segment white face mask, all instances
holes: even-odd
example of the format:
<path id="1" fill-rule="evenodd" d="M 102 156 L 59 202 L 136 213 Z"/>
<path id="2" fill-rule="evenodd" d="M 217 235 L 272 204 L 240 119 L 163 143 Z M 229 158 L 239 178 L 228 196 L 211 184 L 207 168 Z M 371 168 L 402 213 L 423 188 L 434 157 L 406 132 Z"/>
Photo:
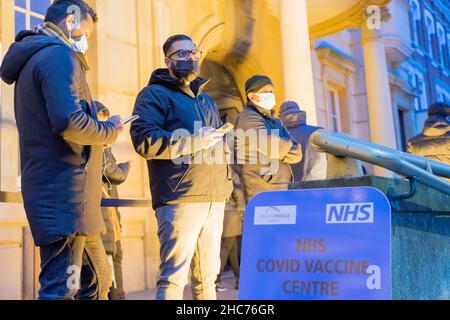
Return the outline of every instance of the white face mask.
<path id="1" fill-rule="evenodd" d="M 255 104 L 264 109 L 269 111 L 273 109 L 276 105 L 276 98 L 274 94 L 272 93 L 259 93 L 261 94 L 257 94 L 259 98 L 259 102 L 254 102 Z"/>
<path id="2" fill-rule="evenodd" d="M 88 48 L 88 41 L 86 35 L 83 34 L 83 35 L 79 41 L 75 41 L 73 38 L 69 39 L 70 42 L 74 50 L 75 51 L 84 54 L 87 52 Z"/>
<path id="3" fill-rule="evenodd" d="M 76 22 L 74 22 L 68 31 L 69 35 L 69 41 L 74 51 L 77 52 L 84 54 L 87 52 L 88 48 L 88 42 L 87 38 L 85 34 L 82 35 L 81 39 L 77 41 L 72 38 L 71 33 L 78 25 Z"/>

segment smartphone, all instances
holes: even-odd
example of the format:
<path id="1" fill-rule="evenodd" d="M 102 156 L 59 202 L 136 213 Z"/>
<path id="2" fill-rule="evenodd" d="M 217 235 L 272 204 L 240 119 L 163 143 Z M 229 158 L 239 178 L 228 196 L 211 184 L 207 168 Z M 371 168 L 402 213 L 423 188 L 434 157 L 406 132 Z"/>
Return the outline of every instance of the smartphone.
<path id="1" fill-rule="evenodd" d="M 134 115 L 124 120 L 124 125 L 125 125 L 134 121 L 140 118 L 140 116 L 138 115 Z"/>
<path id="2" fill-rule="evenodd" d="M 216 132 L 218 132 L 224 135 L 228 133 L 229 132 L 234 129 L 234 125 L 228 122 L 217 129 Z"/>

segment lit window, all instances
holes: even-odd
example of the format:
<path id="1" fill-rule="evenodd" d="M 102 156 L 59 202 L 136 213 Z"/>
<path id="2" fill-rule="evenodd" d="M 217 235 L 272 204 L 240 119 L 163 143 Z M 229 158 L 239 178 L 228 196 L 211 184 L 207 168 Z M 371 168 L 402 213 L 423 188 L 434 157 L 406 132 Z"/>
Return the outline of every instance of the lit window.
<path id="1" fill-rule="evenodd" d="M 447 33 L 447 54 L 448 66 L 450 69 L 450 33 Z"/>
<path id="2" fill-rule="evenodd" d="M 434 36 L 436 30 L 435 29 L 434 20 L 430 12 L 426 10 L 425 11 L 425 22 L 427 30 L 427 34 L 428 50 L 430 56 L 433 57 L 433 34 Z"/>
<path id="3" fill-rule="evenodd" d="M 418 23 L 420 26 L 421 14 L 420 7 L 418 1 L 416 0 L 411 0 L 411 5 L 412 25 L 411 31 L 412 33 L 412 41 L 415 45 L 419 45 L 419 34 Z"/>
<path id="4" fill-rule="evenodd" d="M 30 29 L 44 21 L 46 11 L 48 7 L 54 0 L 15 0 L 15 32 L 16 34 L 23 30 Z"/>
<path id="5" fill-rule="evenodd" d="M 436 100 L 439 102 L 450 103 L 450 93 L 440 86 L 438 85 L 436 85 Z"/>
<path id="6" fill-rule="evenodd" d="M 327 129 L 338 132 L 341 131 L 340 107 L 339 98 L 339 94 L 338 90 L 329 87 L 328 89 L 327 87 Z"/>
<path id="7" fill-rule="evenodd" d="M 417 111 L 423 111 L 427 109 L 427 102 L 426 85 L 422 74 L 417 70 L 411 67 L 409 70 L 408 79 L 410 86 L 417 91 L 417 95 L 414 99 L 414 109 Z"/>
<path id="8" fill-rule="evenodd" d="M 437 32 L 438 45 L 439 59 L 444 66 L 445 62 L 445 58 L 444 58 L 446 50 L 445 51 L 446 37 L 444 30 L 444 29 L 441 23 L 437 22 L 436 26 Z"/>

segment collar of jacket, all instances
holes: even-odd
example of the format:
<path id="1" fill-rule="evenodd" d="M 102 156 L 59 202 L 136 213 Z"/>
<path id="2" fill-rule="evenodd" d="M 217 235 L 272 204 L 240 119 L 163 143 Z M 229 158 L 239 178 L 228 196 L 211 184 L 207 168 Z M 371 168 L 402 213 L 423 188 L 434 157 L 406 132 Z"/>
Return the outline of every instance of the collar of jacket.
<path id="1" fill-rule="evenodd" d="M 89 65 L 87 57 L 85 54 L 75 51 L 75 49 L 72 45 L 67 37 L 64 33 L 59 27 L 54 24 L 50 22 L 45 22 L 36 26 L 33 30 L 35 33 L 48 36 L 52 38 L 57 39 L 61 41 L 75 52 L 76 56 L 81 63 L 85 71 L 89 71 Z"/>
<path id="2" fill-rule="evenodd" d="M 200 77 L 196 78 L 195 80 L 191 82 L 190 87 L 193 94 L 194 92 L 194 97 L 191 93 L 181 86 L 179 79 L 177 79 L 171 76 L 168 68 L 161 68 L 163 69 L 158 69 L 153 72 L 150 80 L 149 85 L 157 84 L 165 86 L 171 88 L 175 88 L 179 90 L 190 97 L 195 98 L 199 96 L 210 81 L 209 79 L 207 80 Z"/>
<path id="3" fill-rule="evenodd" d="M 271 111 L 262 108 L 258 106 L 251 101 L 248 101 L 246 105 L 246 107 L 250 108 L 255 110 L 264 117 L 269 119 L 273 120 L 273 119 L 275 115 L 275 110 L 269 110 Z"/>

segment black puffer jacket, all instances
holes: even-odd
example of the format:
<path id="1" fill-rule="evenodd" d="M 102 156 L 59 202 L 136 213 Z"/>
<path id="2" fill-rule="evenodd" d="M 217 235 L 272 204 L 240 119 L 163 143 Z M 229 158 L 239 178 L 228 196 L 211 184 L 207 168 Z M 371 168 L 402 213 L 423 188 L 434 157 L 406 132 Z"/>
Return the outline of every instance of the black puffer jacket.
<path id="1" fill-rule="evenodd" d="M 232 173 L 228 164 L 227 153 L 222 150 L 223 157 L 211 164 L 199 163 L 193 159 L 199 160 L 202 155 L 201 143 L 190 143 L 185 137 L 196 135 L 199 128 L 207 126 L 217 128 L 221 126 L 220 116 L 216 105 L 210 96 L 204 93 L 203 89 L 207 82 L 199 77 L 190 85 L 194 96 L 180 89 L 179 82 L 169 75 L 168 69 L 158 69 L 152 75 L 149 85 L 141 91 L 137 99 L 133 114 L 139 115 L 140 119 L 132 123 L 130 132 L 135 149 L 141 156 L 147 160 L 150 180 L 152 199 L 154 209 L 167 204 L 175 204 L 191 202 L 225 202 L 229 197 L 232 190 Z M 215 151 L 205 151 L 203 156 L 210 157 L 216 157 Z M 181 134 L 177 139 L 173 134 L 177 131 Z"/>
<path id="2" fill-rule="evenodd" d="M 19 34 L 3 60 L 1 67 L 1 79 L 10 84 L 15 83 L 15 115 L 19 136 L 22 177 L 22 192 L 25 209 L 36 245 L 44 245 L 63 238 L 78 235 L 96 236 L 101 234 L 104 227 L 100 206 L 102 193 L 101 182 L 101 172 L 103 144 L 114 143 L 118 133 L 111 123 L 98 121 L 96 107 L 92 99 L 85 77 L 85 71 L 75 53 L 60 40 L 26 31 Z"/>

